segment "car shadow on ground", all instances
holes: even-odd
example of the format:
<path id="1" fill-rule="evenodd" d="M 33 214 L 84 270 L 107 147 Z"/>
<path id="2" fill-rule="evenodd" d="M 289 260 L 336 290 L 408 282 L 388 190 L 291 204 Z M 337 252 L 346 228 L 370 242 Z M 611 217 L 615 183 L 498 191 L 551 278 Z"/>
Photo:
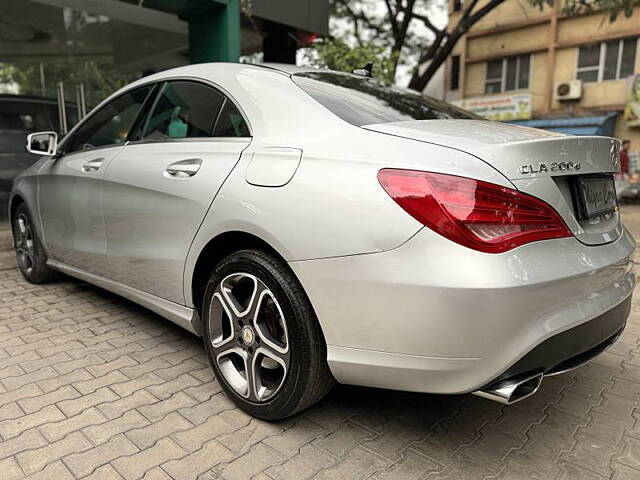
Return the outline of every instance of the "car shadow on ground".
<path id="1" fill-rule="evenodd" d="M 285 429 L 295 423 L 306 422 L 320 427 L 320 433 L 313 443 L 339 458 L 349 454 L 354 449 L 363 449 L 393 462 L 426 461 L 428 471 L 473 472 L 473 479 L 497 474 L 496 465 L 511 472 L 537 470 L 542 478 L 550 478 L 559 471 L 572 468 L 573 463 L 594 462 L 579 445 L 586 434 L 588 441 L 612 455 L 616 445 L 623 445 L 622 436 L 625 430 L 640 433 L 633 413 L 640 394 L 640 385 L 624 380 L 632 366 L 625 366 L 624 359 L 630 359 L 631 346 L 621 342 L 591 363 L 565 375 L 545 379 L 539 392 L 516 405 L 506 406 L 468 394 L 460 395 L 435 395 L 342 385 L 338 385 L 318 404 L 290 418 L 273 424 Z M 202 340 L 161 317 L 127 300 L 94 286 L 68 278 L 63 280 L 69 292 L 67 300 L 88 295 L 103 301 L 154 327 L 160 324 L 167 334 L 197 352 L 203 351 Z"/>

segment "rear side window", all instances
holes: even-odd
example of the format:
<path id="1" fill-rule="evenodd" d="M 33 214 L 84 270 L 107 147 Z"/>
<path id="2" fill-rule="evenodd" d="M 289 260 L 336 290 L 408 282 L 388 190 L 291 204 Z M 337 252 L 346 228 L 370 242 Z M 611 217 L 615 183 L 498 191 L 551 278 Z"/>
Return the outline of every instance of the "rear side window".
<path id="1" fill-rule="evenodd" d="M 223 107 L 218 118 L 214 132 L 214 137 L 249 137 L 250 133 L 247 125 L 242 115 L 234 104 L 230 100 L 226 99 Z"/>
<path id="2" fill-rule="evenodd" d="M 306 72 L 293 76 L 294 82 L 308 94 L 330 111 L 347 122 L 357 126 L 415 120 L 440 119 L 482 119 L 484 118 L 441 101 L 421 95 L 413 91 L 396 87 L 387 87 L 370 78 L 334 72 Z"/>
<path id="3" fill-rule="evenodd" d="M 214 127 L 216 119 L 225 100 L 224 95 L 216 89 L 199 83 L 186 81 L 167 82 L 161 91 L 144 129 L 143 140 L 209 137 Z"/>

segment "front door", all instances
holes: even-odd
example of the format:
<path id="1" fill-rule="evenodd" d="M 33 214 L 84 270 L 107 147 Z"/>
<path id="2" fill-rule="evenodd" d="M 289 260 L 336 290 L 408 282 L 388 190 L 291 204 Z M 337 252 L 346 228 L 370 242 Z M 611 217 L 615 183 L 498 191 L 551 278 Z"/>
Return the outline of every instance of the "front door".
<path id="1" fill-rule="evenodd" d="M 104 210 L 107 238 L 108 278 L 178 304 L 184 304 L 183 275 L 185 260 L 191 243 L 218 190 L 239 159 L 241 153 L 251 141 L 246 123 L 232 102 L 213 86 L 191 81 L 173 81 L 163 86 L 152 110 L 123 152 L 109 164 L 105 177 Z"/>
<path id="2" fill-rule="evenodd" d="M 123 151 L 128 132 L 152 87 L 144 87 L 120 96 L 107 104 L 88 118 L 61 146 L 61 155 L 47 160 L 39 172 L 38 180 L 39 184 L 38 205 L 40 211 L 44 241 L 50 258 L 81 270 L 100 275 L 105 272 L 106 238 L 103 215 L 103 180 L 107 165 Z"/>

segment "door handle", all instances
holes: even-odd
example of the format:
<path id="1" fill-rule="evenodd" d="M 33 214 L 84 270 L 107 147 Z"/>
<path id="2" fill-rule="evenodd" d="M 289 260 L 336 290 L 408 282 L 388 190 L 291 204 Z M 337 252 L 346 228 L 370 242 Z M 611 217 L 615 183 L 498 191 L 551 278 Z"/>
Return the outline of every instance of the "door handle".
<path id="1" fill-rule="evenodd" d="M 91 160 L 83 164 L 82 169 L 82 171 L 86 173 L 90 173 L 98 171 L 104 161 L 104 158 L 100 158 L 92 160 Z"/>
<path id="2" fill-rule="evenodd" d="M 186 178 L 194 176 L 199 170 L 202 164 L 202 159 L 189 159 L 176 162 L 169 165 L 165 170 L 165 175 L 169 178 Z"/>

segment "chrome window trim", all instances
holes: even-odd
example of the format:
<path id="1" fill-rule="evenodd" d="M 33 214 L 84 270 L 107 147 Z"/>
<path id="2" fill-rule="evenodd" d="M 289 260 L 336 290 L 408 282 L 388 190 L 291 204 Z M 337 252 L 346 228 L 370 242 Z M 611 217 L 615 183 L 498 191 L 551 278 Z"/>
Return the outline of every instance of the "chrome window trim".
<path id="1" fill-rule="evenodd" d="M 91 152 L 99 151 L 111 148 L 120 148 L 126 146 L 127 142 L 120 144 L 112 144 L 85 150 L 79 150 L 72 152 L 62 152 L 54 157 L 51 158 L 56 158 L 69 157 L 81 154 L 85 154 Z"/>
<path id="2" fill-rule="evenodd" d="M 206 78 L 190 76 L 181 75 L 152 80 L 138 84 L 121 92 L 116 96 L 109 96 L 100 103 L 86 116 L 73 127 L 64 138 L 65 141 L 75 135 L 78 130 L 104 106 L 108 103 L 136 89 L 155 84 L 162 84 L 170 81 L 181 80 L 193 81 L 201 83 L 217 89 L 224 94 L 226 99 L 230 100 L 236 107 L 243 117 L 250 133 L 250 137 L 228 137 L 231 138 L 253 138 L 254 134 L 254 129 L 245 111 L 236 99 L 224 88 L 218 84 Z M 127 143 L 98 147 L 93 150 L 98 150 L 104 148 L 111 148 L 117 146 L 122 146 L 128 144 L 128 142 Z M 62 153 L 61 156 L 69 155 L 82 152 L 76 152 Z M 200 137 L 203 138 L 224 138 L 222 137 Z"/>
<path id="3" fill-rule="evenodd" d="M 124 144 L 125 146 L 134 145 L 165 143 L 181 143 L 204 142 L 220 143 L 223 142 L 246 143 L 250 143 L 253 137 L 189 137 L 187 138 L 177 138 L 155 139 L 129 141 Z"/>

